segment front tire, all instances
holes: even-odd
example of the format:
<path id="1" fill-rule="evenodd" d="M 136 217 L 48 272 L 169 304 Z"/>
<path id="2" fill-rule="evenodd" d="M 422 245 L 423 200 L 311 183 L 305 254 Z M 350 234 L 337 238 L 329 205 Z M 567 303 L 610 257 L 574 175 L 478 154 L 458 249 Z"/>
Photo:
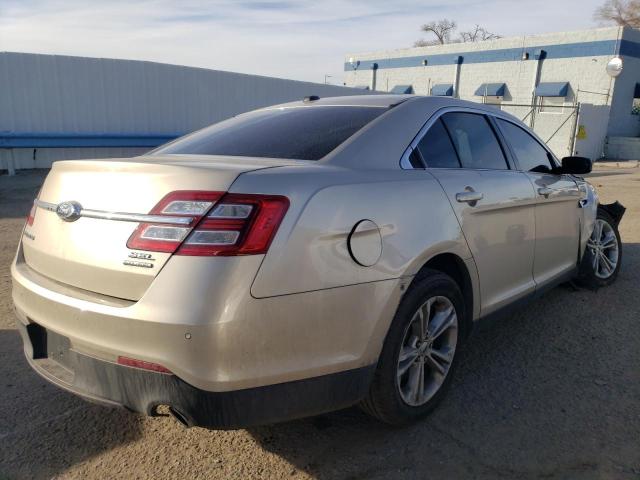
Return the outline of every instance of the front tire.
<path id="1" fill-rule="evenodd" d="M 622 263 L 622 244 L 616 222 L 605 210 L 599 207 L 593 231 L 589 239 L 580 266 L 578 283 L 589 288 L 596 289 L 612 284 L 616 279 Z"/>
<path id="2" fill-rule="evenodd" d="M 388 332 L 369 393 L 360 406 L 366 412 L 384 422 L 394 425 L 408 424 L 428 414 L 440 402 L 449 386 L 455 369 L 462 340 L 466 314 L 462 294 L 457 284 L 448 276 L 440 272 L 431 270 L 426 272 L 426 276 L 413 284 L 402 300 Z"/>

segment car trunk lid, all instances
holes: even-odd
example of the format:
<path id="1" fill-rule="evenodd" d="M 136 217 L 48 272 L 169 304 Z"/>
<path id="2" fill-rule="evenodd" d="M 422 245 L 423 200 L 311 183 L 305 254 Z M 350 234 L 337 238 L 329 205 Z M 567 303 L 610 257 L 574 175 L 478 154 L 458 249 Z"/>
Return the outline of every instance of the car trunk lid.
<path id="1" fill-rule="evenodd" d="M 127 247 L 127 241 L 139 223 L 113 219 L 82 216 L 71 221 L 64 221 L 56 211 L 56 207 L 63 202 L 73 202 L 87 210 L 111 213 L 148 214 L 159 201 L 169 193 L 177 190 L 227 191 L 238 175 L 253 170 L 295 164 L 295 161 L 269 159 L 221 157 L 186 155 L 140 157 L 133 159 L 64 161 L 56 162 L 46 179 L 39 194 L 33 223 L 25 227 L 22 244 L 24 259 L 29 267 L 55 281 L 105 295 L 132 300 L 139 300 L 170 257 L 171 253 L 135 251 Z"/>

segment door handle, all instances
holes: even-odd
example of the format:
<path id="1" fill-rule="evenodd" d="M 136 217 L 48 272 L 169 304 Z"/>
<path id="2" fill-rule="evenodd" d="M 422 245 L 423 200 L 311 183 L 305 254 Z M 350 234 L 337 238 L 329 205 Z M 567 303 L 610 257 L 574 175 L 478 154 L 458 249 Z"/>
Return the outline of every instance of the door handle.
<path id="1" fill-rule="evenodd" d="M 538 194 L 544 196 L 546 198 L 554 192 L 554 190 L 550 188 L 544 187 L 538 189 Z"/>
<path id="2" fill-rule="evenodd" d="M 464 203 L 468 203 L 472 206 L 474 206 L 476 202 L 483 199 L 483 194 L 479 192 L 473 191 L 466 191 L 457 193 L 455 197 L 457 202 Z"/>

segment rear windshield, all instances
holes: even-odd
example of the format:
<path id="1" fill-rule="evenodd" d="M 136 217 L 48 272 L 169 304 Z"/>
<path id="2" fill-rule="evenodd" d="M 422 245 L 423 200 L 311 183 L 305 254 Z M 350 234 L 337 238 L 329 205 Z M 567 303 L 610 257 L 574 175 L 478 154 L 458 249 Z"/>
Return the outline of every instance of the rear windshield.
<path id="1" fill-rule="evenodd" d="M 263 110 L 244 114 L 221 122 L 176 140 L 151 152 L 150 155 L 173 154 L 189 154 L 224 155 L 246 157 L 263 157 L 308 160 L 318 160 L 325 156 L 367 124 L 386 111 L 387 107 L 335 106 L 313 106 Z"/>

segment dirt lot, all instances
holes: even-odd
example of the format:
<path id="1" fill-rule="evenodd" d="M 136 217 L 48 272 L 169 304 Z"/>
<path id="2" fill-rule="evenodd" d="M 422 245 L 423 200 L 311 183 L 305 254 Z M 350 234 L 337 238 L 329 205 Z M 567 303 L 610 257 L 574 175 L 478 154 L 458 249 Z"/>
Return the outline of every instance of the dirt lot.
<path id="1" fill-rule="evenodd" d="M 23 173 L 17 177 L 0 177 L 0 478 L 290 478 L 559 478 L 640 478 L 640 169 L 599 171 L 592 179 L 605 201 L 619 199 L 629 208 L 621 227 L 625 248 L 623 269 L 616 285 L 593 293 L 560 287 L 507 320 L 480 329 L 463 353 L 462 363 L 446 401 L 427 420 L 409 428 L 395 429 L 380 425 L 355 408 L 322 416 L 278 425 L 227 432 L 185 429 L 170 418 L 145 418 L 122 411 L 90 405 L 47 384 L 28 368 L 14 324 L 10 295 L 9 266 L 29 204 L 42 178 L 42 172 Z"/>

